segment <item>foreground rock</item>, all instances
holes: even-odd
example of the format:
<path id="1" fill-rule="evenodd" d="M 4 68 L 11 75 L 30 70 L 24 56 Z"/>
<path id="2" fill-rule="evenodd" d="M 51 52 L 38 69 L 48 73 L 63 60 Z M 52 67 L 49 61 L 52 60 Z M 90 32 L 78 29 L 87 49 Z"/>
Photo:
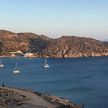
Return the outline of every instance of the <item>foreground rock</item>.
<path id="1" fill-rule="evenodd" d="M 34 92 L 26 90 L 17 89 L 4 87 L 0 87 L 0 108 L 79 108 L 81 107 L 75 104 L 70 102 L 70 101 L 66 99 L 62 99 L 56 96 L 46 95 L 48 94 L 43 94 L 36 92 Z"/>

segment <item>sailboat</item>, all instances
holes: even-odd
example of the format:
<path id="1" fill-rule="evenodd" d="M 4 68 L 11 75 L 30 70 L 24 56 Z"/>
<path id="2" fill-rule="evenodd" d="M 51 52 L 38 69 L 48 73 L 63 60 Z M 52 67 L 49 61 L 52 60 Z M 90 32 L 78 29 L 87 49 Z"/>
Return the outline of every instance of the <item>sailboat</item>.
<path id="1" fill-rule="evenodd" d="M 43 66 L 45 68 L 49 68 L 50 67 L 47 62 L 47 58 L 45 58 L 45 62 Z"/>
<path id="2" fill-rule="evenodd" d="M 14 74 L 19 74 L 20 73 L 20 69 L 19 71 L 17 67 L 17 62 L 15 65 L 15 69 L 13 71 Z"/>
<path id="3" fill-rule="evenodd" d="M 0 68 L 3 68 L 4 67 L 4 63 L 3 65 L 1 59 L 0 62 Z"/>

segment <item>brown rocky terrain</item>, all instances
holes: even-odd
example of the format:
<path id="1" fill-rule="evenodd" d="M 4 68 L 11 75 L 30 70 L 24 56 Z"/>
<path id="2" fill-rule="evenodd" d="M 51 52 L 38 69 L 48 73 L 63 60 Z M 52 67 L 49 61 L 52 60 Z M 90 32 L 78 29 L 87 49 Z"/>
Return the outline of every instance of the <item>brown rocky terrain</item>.
<path id="1" fill-rule="evenodd" d="M 71 102 L 67 99 L 64 99 L 56 96 L 44 94 L 42 94 L 38 92 L 33 92 L 29 90 L 25 90 L 12 88 L 4 87 L 0 87 L 0 108 L 80 108 L 80 106 L 75 104 Z"/>
<path id="2" fill-rule="evenodd" d="M 62 36 L 61 38 L 53 39 L 50 38 L 44 35 L 39 35 L 32 33 L 15 33 L 8 31 L 4 30 L 0 30 L 0 56 L 6 55 L 10 55 L 10 52 L 14 51 L 18 51 L 21 50 L 23 52 L 32 52 L 38 57 L 45 57 L 43 56 L 55 57 L 59 58 L 66 57 L 64 58 L 71 57 L 80 57 L 97 56 L 108 56 L 108 42 L 103 42 L 95 39 L 82 37 L 70 36 Z"/>

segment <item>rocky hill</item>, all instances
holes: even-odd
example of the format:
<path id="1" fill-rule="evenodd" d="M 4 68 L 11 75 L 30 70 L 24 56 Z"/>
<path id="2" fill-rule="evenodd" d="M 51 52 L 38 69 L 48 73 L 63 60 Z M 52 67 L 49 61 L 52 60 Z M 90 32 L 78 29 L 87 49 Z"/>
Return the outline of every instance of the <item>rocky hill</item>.
<path id="1" fill-rule="evenodd" d="M 38 57 L 45 57 L 43 56 L 55 57 L 59 58 L 64 57 L 80 57 L 97 56 L 108 56 L 108 42 L 104 42 L 90 38 L 81 37 L 71 36 L 62 36 L 61 38 L 53 39 L 50 38 L 44 35 L 39 35 L 32 33 L 15 33 L 8 31 L 4 30 L 0 30 L 0 55 L 10 55 L 10 52 L 15 51 L 21 50 L 23 52 L 28 52 L 28 51 L 32 52 Z"/>

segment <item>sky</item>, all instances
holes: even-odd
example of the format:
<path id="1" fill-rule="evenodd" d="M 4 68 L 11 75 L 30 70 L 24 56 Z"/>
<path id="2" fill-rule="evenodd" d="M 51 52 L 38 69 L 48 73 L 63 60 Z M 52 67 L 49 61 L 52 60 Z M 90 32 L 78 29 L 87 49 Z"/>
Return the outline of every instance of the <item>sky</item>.
<path id="1" fill-rule="evenodd" d="M 43 34 L 48 36 L 52 38 L 57 38 L 65 35 L 74 36 L 72 35 L 77 36 L 90 37 L 101 40 L 108 40 L 108 0 L 0 0 L 0 29 L 5 29 L 14 32 L 32 32 L 38 34 Z"/>

